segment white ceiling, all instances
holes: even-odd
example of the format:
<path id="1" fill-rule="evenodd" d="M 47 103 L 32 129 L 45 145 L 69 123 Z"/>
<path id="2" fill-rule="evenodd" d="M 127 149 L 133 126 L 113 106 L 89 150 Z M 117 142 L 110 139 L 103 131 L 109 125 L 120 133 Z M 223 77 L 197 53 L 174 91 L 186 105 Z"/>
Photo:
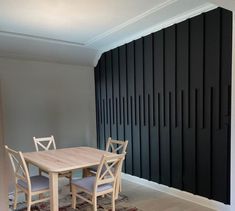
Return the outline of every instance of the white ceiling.
<path id="1" fill-rule="evenodd" d="M 0 0 L 0 56 L 17 58 L 59 62 L 92 66 L 96 63 L 101 53 L 115 47 L 174 23 L 208 10 L 216 7 L 205 0 L 104 0 L 82 0 L 78 1 L 72 0 L 56 0 L 52 1 L 44 0 Z"/>

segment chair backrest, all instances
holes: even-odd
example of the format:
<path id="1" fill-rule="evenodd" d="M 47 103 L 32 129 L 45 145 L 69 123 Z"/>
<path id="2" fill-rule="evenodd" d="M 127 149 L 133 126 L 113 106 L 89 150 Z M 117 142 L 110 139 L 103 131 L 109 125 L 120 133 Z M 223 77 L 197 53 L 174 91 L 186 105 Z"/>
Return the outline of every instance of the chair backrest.
<path id="1" fill-rule="evenodd" d="M 48 151 L 46 150 L 56 149 L 55 140 L 53 135 L 49 136 L 51 137 L 45 137 L 39 138 L 33 137 L 34 142 L 36 150 L 37 151 L 46 151 L 44 150 Z"/>
<path id="2" fill-rule="evenodd" d="M 31 191 L 31 185 L 29 173 L 26 163 L 23 156 L 22 152 L 18 152 L 9 148 L 5 144 L 5 148 L 9 156 L 13 169 L 15 176 L 15 182 L 17 185 L 18 181 L 18 180 L 22 180 L 27 184 L 28 184 L 29 191 Z"/>
<path id="3" fill-rule="evenodd" d="M 94 192 L 96 192 L 98 187 L 101 185 L 108 184 L 113 184 L 113 188 L 115 188 L 116 183 L 117 179 L 117 176 L 120 175 L 121 170 L 125 154 L 118 154 L 120 155 L 107 156 L 103 155 L 103 156 L 101 159 L 97 172 L 96 177 L 96 181 L 94 185 Z"/>
<path id="4" fill-rule="evenodd" d="M 118 153 L 122 154 L 126 154 L 127 144 L 128 146 L 128 141 L 126 140 L 127 141 L 114 140 L 110 137 L 109 136 L 106 146 L 106 151 L 108 151 L 118 154 Z"/>

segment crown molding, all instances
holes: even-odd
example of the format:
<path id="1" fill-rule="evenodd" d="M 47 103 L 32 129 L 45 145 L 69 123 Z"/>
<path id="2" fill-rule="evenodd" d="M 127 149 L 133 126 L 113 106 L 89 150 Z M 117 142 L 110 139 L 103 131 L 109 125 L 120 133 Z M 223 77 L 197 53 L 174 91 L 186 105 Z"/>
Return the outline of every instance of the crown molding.
<path id="1" fill-rule="evenodd" d="M 78 46 L 78 47 L 94 49 L 92 46 L 87 46 L 83 43 L 69 41 L 57 39 L 46 37 L 34 35 L 27 34 L 23 33 L 19 33 L 15 32 L 7 31 L 0 30 L 0 35 L 2 35 L 14 37 L 20 38 L 33 40 L 53 43 L 58 44 L 63 44 L 73 46 Z"/>
<path id="2" fill-rule="evenodd" d="M 179 0 L 168 0 L 164 2 L 160 4 L 159 4 L 152 8 L 139 15 L 138 15 L 119 25 L 114 27 L 109 30 L 105 31 L 104 33 L 100 34 L 89 40 L 84 44 L 87 46 L 91 45 L 94 43 L 98 41 L 103 39 L 108 36 L 115 33 L 115 32 L 119 31 L 124 28 L 127 27 L 132 24 L 137 22 L 142 19 L 154 13 L 178 1 Z"/>
<path id="3" fill-rule="evenodd" d="M 124 44 L 128 43 L 134 40 L 136 40 L 144 36 L 146 36 L 150 34 L 172 25 L 183 21 L 189 18 L 191 18 L 200 14 L 204 12 L 207 12 L 213 9 L 217 8 L 217 6 L 211 3 L 206 3 L 202 5 L 186 12 L 182 13 L 181 14 L 162 22 L 155 25 L 135 34 L 124 39 L 120 40 L 99 50 L 95 60 L 94 61 L 94 65 L 95 67 L 101 55 L 105 52 L 120 46 Z"/>

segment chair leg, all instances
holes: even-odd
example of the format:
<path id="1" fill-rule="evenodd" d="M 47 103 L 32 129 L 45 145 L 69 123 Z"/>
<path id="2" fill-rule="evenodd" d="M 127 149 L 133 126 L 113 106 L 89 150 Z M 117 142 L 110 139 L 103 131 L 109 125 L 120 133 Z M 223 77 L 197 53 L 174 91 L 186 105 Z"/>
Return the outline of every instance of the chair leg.
<path id="1" fill-rule="evenodd" d="M 32 198 L 31 193 L 29 193 L 27 199 L 28 197 L 27 204 L 27 211 L 30 211 L 31 209 L 31 202 Z"/>
<path id="2" fill-rule="evenodd" d="M 93 201 L 92 199 L 93 203 L 93 211 L 97 211 L 97 198 L 95 194 L 93 197 Z"/>
<path id="3" fill-rule="evenodd" d="M 69 178 L 70 190 L 70 194 L 72 191 L 72 172 Z"/>
<path id="4" fill-rule="evenodd" d="M 116 195 L 115 197 L 115 191 L 113 191 L 112 194 L 112 211 L 115 211 L 115 199 Z"/>
<path id="5" fill-rule="evenodd" d="M 72 185 L 71 184 L 72 188 L 72 208 L 75 209 L 76 209 L 76 187 L 75 187 Z"/>
<path id="6" fill-rule="evenodd" d="M 14 210 L 15 210 L 17 206 L 18 192 L 17 186 L 15 186 L 15 190 L 14 199 L 14 205 L 13 206 Z"/>

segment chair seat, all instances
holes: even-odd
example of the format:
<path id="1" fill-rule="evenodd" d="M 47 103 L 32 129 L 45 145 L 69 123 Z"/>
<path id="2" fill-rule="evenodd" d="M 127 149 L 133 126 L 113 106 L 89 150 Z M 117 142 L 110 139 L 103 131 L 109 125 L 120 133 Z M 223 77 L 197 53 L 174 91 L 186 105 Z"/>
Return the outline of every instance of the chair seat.
<path id="1" fill-rule="evenodd" d="M 90 177 L 86 177 L 82 179 L 74 179 L 72 180 L 72 184 L 82 188 L 90 192 L 93 192 L 94 190 L 94 185 L 96 178 L 97 177 L 92 176 Z M 112 184 L 105 184 L 103 185 L 98 186 L 97 191 L 98 192 L 106 191 L 106 190 L 114 188 Z"/>
<path id="2" fill-rule="evenodd" d="M 49 189 L 49 180 L 48 178 L 44 176 L 38 175 L 39 176 L 34 176 L 30 177 L 31 183 L 31 188 L 32 192 L 33 192 Z M 25 189 L 28 189 L 28 185 L 25 181 L 21 180 L 18 180 L 18 185 L 19 185 Z"/>

